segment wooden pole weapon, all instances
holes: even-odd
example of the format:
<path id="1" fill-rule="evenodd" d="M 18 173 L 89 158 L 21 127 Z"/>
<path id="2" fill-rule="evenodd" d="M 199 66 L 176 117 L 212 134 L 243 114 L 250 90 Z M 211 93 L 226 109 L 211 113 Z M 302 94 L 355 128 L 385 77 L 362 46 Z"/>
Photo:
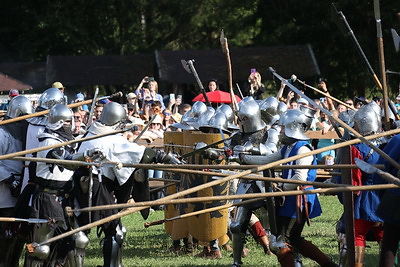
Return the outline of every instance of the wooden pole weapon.
<path id="1" fill-rule="evenodd" d="M 330 150 L 330 147 L 325 147 L 299 155 L 294 156 L 263 165 L 237 174 L 232 175 L 197 186 L 165 197 L 162 199 L 155 201 L 155 206 L 168 200 L 173 200 L 199 191 L 234 179 L 239 178 L 252 173 L 261 171 L 267 169 L 308 156 L 313 155 L 324 152 Z M 129 215 L 133 213 L 148 208 L 146 207 L 138 207 L 122 211 L 118 213 L 89 224 L 79 227 L 67 232 L 49 239 L 37 245 L 44 245 L 51 243 L 69 236 L 80 231 L 84 231 L 103 224 L 116 219 Z M 360 138 L 351 140 L 341 143 L 341 147 L 344 147 L 353 144 L 361 142 Z M 384 133 L 387 135 L 400 133 L 400 129 L 396 129 Z M 376 138 L 376 135 L 366 136 L 365 138 L 370 140 Z M 381 185 L 384 186 L 390 186 L 387 188 L 398 188 L 393 185 Z M 33 250 L 36 245 L 32 244 L 26 246 L 30 246 Z"/>

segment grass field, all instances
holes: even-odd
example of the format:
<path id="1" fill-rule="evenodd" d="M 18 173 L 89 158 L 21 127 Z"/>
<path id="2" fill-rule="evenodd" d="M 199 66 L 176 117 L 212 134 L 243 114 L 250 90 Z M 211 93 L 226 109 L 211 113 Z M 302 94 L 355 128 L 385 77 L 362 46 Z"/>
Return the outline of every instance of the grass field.
<path id="1" fill-rule="evenodd" d="M 190 255 L 185 255 L 177 256 L 167 252 L 172 243 L 171 238 L 166 234 L 162 225 L 158 226 L 154 226 L 146 229 L 143 225 L 144 221 L 140 214 L 133 214 L 122 219 L 123 223 L 128 231 L 124 248 L 123 263 L 124 267 L 143 266 L 161 266 L 165 267 L 170 266 L 231 266 L 233 260 L 230 256 L 230 252 L 222 251 L 224 258 L 217 260 L 208 260 L 194 257 Z M 338 255 L 335 226 L 342 213 L 342 207 L 335 196 L 320 196 L 323 212 L 322 216 L 312 220 L 310 227 L 306 226 L 303 232 L 304 237 L 314 243 L 324 252 L 338 262 Z M 249 242 L 245 245 L 251 250 L 249 256 L 243 259 L 243 266 L 250 266 L 254 267 L 263 266 L 279 266 L 277 259 L 274 255 L 266 256 L 263 252 L 262 247 L 257 245 L 252 238 L 248 238 Z M 101 248 L 99 244 L 100 240 L 95 235 L 95 229 L 93 229 L 90 238 L 91 242 L 86 252 L 85 266 L 96 266 L 102 264 Z M 377 266 L 379 254 L 378 245 L 374 242 L 368 242 L 366 252 L 365 266 Z M 147 221 L 155 221 L 163 218 L 163 211 L 152 211 Z M 317 264 L 309 259 L 303 258 L 303 266 L 317 266 Z"/>

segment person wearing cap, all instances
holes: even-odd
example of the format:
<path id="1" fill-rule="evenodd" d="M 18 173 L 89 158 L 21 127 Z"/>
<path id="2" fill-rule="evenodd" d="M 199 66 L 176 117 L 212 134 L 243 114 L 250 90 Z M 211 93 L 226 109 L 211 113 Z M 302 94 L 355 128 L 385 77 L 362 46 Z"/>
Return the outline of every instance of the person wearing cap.
<path id="1" fill-rule="evenodd" d="M 74 99 L 73 103 L 79 102 L 83 102 L 85 99 L 84 95 L 81 93 L 79 93 L 75 95 L 75 99 Z M 88 106 L 85 103 L 83 106 L 82 104 L 82 109 L 88 112 L 89 112 Z"/>
<path id="2" fill-rule="evenodd" d="M 0 106 L 0 110 L 6 110 L 8 109 L 8 105 L 9 101 L 16 96 L 20 95 L 19 94 L 19 91 L 16 89 L 12 89 L 9 91 L 8 102 L 8 103 L 4 103 Z"/>
<path id="3" fill-rule="evenodd" d="M 60 82 L 56 81 L 58 82 L 54 82 L 52 85 L 53 88 L 57 88 L 58 89 L 64 94 L 65 102 L 66 103 L 68 103 L 68 99 L 66 95 L 65 94 L 65 89 L 64 85 Z"/>

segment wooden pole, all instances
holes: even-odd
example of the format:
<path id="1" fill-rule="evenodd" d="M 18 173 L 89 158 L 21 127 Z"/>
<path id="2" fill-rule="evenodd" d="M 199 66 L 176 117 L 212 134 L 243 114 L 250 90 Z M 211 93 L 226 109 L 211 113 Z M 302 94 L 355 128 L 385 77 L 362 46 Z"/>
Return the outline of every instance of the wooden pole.
<path id="1" fill-rule="evenodd" d="M 305 86 L 325 96 L 348 108 L 356 111 L 357 109 L 353 106 L 351 106 L 340 100 L 320 90 L 305 83 L 305 82 L 298 79 L 296 80 L 298 81 Z"/>
<path id="2" fill-rule="evenodd" d="M 377 185 L 356 186 L 346 185 L 337 187 L 335 186 L 328 188 L 322 188 L 307 190 L 296 190 L 272 192 L 261 193 L 257 193 L 234 195 L 215 196 L 172 199 L 166 199 L 166 197 L 158 200 L 141 202 L 119 204 L 105 205 L 79 209 L 74 210 L 68 209 L 66 213 L 70 214 L 74 212 L 85 212 L 112 209 L 137 208 L 146 208 L 157 205 L 167 205 L 191 203 L 202 202 L 223 201 L 230 200 L 243 199 L 275 197 L 300 195 L 317 194 L 334 194 L 344 192 L 349 192 L 366 191 L 377 190 L 396 189 L 400 188 L 399 186 L 392 184 L 381 184 Z"/>
<path id="3" fill-rule="evenodd" d="M 161 200 L 156 200 L 156 205 L 166 200 L 171 200 L 185 196 L 213 186 L 222 183 L 247 175 L 254 172 L 258 172 L 267 169 L 308 156 L 313 155 L 330 150 L 332 146 L 322 148 L 299 155 L 287 158 L 263 165 L 259 167 L 247 170 L 239 174 L 231 175 L 224 178 L 220 179 L 185 190 L 165 197 Z M 146 207 L 139 207 L 123 211 L 105 218 L 99 220 L 90 224 L 85 225 L 77 228 L 70 231 L 49 239 L 39 244 L 40 245 L 44 245 L 61 239 L 71 235 L 80 231 L 84 231 L 89 229 L 103 224 L 108 222 L 128 215 L 133 213 L 148 208 Z M 339 146 L 336 148 L 343 147 L 361 142 L 361 139 L 354 139 L 338 144 Z M 381 134 L 387 135 L 400 133 L 400 129 L 395 129 Z M 365 138 L 370 140 L 378 137 L 376 135 L 372 135 Z"/>
<path id="4" fill-rule="evenodd" d="M 166 219 L 164 219 L 152 222 L 145 222 L 143 227 L 147 228 L 151 226 L 163 224 L 163 223 L 180 219 L 182 219 L 194 216 L 223 209 L 226 209 L 235 206 L 243 205 L 257 201 L 263 200 L 263 198 L 255 198 L 257 199 L 252 199 L 238 202 L 236 203 L 232 203 L 219 206 L 206 209 L 188 213 L 180 215 Z"/>

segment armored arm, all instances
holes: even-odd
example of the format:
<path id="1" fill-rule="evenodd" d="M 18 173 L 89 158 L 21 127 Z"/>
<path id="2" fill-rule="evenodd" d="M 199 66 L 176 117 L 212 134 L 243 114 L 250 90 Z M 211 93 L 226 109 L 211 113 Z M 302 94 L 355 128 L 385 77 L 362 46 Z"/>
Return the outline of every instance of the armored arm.
<path id="1" fill-rule="evenodd" d="M 86 151 L 79 153 L 75 153 L 73 154 L 69 152 L 64 148 L 60 147 L 61 148 L 57 148 L 50 150 L 46 157 L 50 158 L 66 160 L 83 161 L 89 159 L 92 161 L 100 161 L 104 159 L 105 159 L 105 155 L 103 151 L 101 149 L 97 148 L 87 149 Z M 68 169 L 73 170 L 77 169 L 80 166 L 66 163 L 64 164 L 59 164 Z"/>
<path id="2" fill-rule="evenodd" d="M 152 149 L 150 148 L 146 148 L 143 154 L 143 156 L 141 160 L 141 163 L 157 163 L 176 164 L 183 164 L 183 162 L 178 159 L 174 154 L 170 153 L 166 153 L 165 151 Z"/>

